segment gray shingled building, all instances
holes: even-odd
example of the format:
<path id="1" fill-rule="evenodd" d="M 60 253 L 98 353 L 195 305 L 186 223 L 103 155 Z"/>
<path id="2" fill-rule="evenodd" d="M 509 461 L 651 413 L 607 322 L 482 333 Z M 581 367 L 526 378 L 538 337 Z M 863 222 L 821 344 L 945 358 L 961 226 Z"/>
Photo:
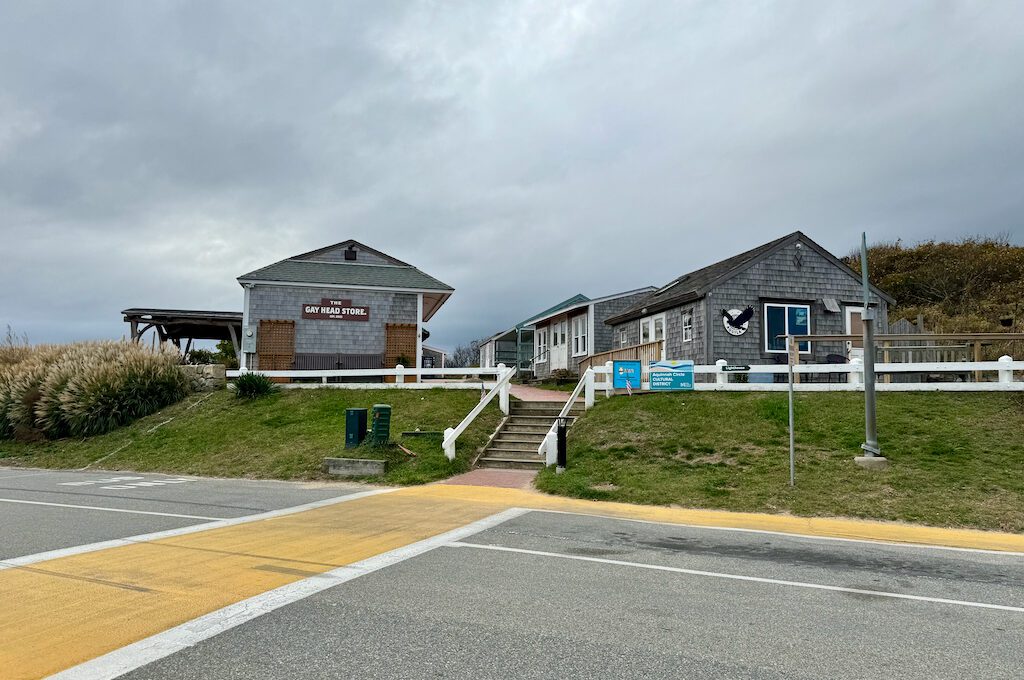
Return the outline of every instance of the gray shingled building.
<path id="1" fill-rule="evenodd" d="M 423 327 L 453 293 L 453 288 L 406 263 L 353 240 L 349 240 L 282 260 L 238 277 L 244 291 L 242 360 L 247 368 L 269 370 L 301 370 L 393 367 L 397 362 L 411 367 L 423 364 L 423 340 L 429 335 Z"/>
<path id="2" fill-rule="evenodd" d="M 720 358 L 735 364 L 769 364 L 786 356 L 785 341 L 776 337 L 781 334 L 859 334 L 862 306 L 861 276 L 800 231 L 681 276 L 607 320 L 617 349 L 662 341 L 662 359 L 694 361 L 699 364 L 712 364 Z M 802 361 L 815 364 L 843 360 L 858 353 L 857 343 L 804 343 L 800 346 Z M 878 309 L 877 331 L 886 333 L 888 306 L 894 299 L 872 285 L 871 306 Z"/>

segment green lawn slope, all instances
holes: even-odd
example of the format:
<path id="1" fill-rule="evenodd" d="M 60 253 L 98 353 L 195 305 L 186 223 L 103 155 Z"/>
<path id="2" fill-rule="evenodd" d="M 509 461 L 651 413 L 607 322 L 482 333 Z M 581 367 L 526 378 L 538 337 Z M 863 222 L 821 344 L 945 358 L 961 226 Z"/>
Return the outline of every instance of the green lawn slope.
<path id="1" fill-rule="evenodd" d="M 863 395 L 854 393 L 817 393 L 796 395 L 796 487 L 788 487 L 788 395 L 772 393 L 673 393 L 620 397 L 600 402 L 569 431 L 568 468 L 561 476 L 548 469 L 538 477 L 538 487 L 547 492 L 592 499 L 817 516 L 848 516 L 1024 532 L 1024 400 L 1018 394 L 884 393 L 878 396 L 879 435 L 884 454 L 892 461 L 888 471 L 867 471 L 853 464 L 863 438 Z"/>
<path id="2" fill-rule="evenodd" d="M 287 390 L 253 401 L 240 400 L 228 391 L 191 396 L 179 403 L 113 432 L 88 438 L 32 442 L 0 441 L 0 464 L 54 468 L 80 468 L 90 465 L 97 469 L 147 471 L 216 476 L 288 479 L 319 479 L 324 456 L 386 457 L 393 463 L 387 475 L 374 481 L 389 483 L 424 483 L 466 470 L 476 451 L 496 428 L 501 416 L 495 402 L 489 405 L 458 441 L 456 460 L 450 462 L 444 457 L 438 437 L 400 437 L 402 431 L 442 431 L 459 423 L 480 400 L 479 390 Z M 351 450 L 343 449 L 344 413 L 348 407 L 370 408 L 375 402 L 393 405 L 392 434 L 395 441 L 418 454 L 410 457 L 395 446 L 382 450 L 367 446 Z"/>

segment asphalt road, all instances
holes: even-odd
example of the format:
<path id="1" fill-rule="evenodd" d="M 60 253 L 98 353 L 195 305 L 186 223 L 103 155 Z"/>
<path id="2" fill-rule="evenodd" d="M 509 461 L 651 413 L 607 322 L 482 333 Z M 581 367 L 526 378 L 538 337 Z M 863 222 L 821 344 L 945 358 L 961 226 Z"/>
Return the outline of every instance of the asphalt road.
<path id="1" fill-rule="evenodd" d="M 423 677 L 500 678 L 633 677 L 664 678 L 1020 678 L 1024 658 L 1024 558 L 1016 555 L 793 537 L 767 533 L 704 529 L 536 511 L 294 602 L 132 672 L 130 678 L 419 678 Z"/>
<path id="2" fill-rule="evenodd" d="M 59 549 L 257 514 L 353 493 L 365 487 L 333 483 L 302 483 L 202 478 L 145 473 L 56 471 L 0 467 L 0 560 L 26 556 Z"/>

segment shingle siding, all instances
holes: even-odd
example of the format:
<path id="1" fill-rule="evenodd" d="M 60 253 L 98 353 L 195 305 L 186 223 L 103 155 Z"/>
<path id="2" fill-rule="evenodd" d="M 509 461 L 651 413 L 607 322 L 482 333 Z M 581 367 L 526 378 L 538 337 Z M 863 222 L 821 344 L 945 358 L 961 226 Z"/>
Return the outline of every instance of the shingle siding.
<path id="1" fill-rule="evenodd" d="M 861 305 L 862 287 L 854 277 L 811 249 L 805 247 L 799 252 L 803 263 L 796 267 L 797 250 L 794 243 L 758 262 L 712 289 L 705 300 L 711 311 L 711 354 L 708 358 L 709 364 L 720 358 L 733 363 L 761 363 L 774 361 L 776 354 L 765 352 L 764 323 L 764 303 L 769 302 L 791 302 L 811 305 L 811 334 L 845 334 L 845 307 Z M 756 310 L 746 333 L 740 336 L 732 336 L 723 328 L 721 309 L 743 309 L 750 305 Z M 832 343 L 812 343 L 810 360 L 823 363 L 828 353 L 846 354 L 845 342 Z M 872 292 L 871 302 L 880 303 L 878 331 L 883 333 L 887 328 L 887 303 Z M 839 313 L 827 312 L 822 302 L 823 297 L 837 298 L 842 309 Z"/>
<path id="2" fill-rule="evenodd" d="M 249 293 L 249 325 L 258 328 L 260 319 L 295 320 L 295 353 L 384 354 L 387 323 L 417 323 L 417 294 L 327 288 L 256 285 Z M 354 305 L 367 305 L 370 309 L 369 322 L 303 319 L 301 315 L 303 304 L 318 304 L 322 298 L 351 299 Z M 250 367 L 259 368 L 251 362 Z"/>
<path id="3" fill-rule="evenodd" d="M 344 254 L 347 249 L 346 247 L 339 247 L 308 256 L 302 257 L 303 260 L 338 263 L 353 262 L 345 259 Z M 385 265 L 394 264 L 391 260 L 356 246 L 357 258 L 355 262 L 363 264 L 372 264 Z"/>
<path id="4" fill-rule="evenodd" d="M 614 349 L 617 345 L 617 336 L 613 331 L 613 327 L 607 324 L 606 320 L 621 313 L 652 293 L 648 290 L 643 292 L 594 304 L 595 313 L 594 326 L 594 337 L 591 350 L 592 354 L 604 352 Z"/>

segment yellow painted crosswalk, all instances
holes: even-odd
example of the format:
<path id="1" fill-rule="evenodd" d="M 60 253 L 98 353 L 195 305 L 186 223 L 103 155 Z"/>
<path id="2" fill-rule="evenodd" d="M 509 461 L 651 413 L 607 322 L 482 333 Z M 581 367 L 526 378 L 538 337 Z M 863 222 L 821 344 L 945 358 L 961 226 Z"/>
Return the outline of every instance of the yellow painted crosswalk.
<path id="1" fill-rule="evenodd" d="M 463 486 L 431 485 L 365 497 L 278 517 L 80 554 L 0 571 L 0 675 L 6 678 L 36 678 L 57 672 L 261 593 L 427 539 L 514 507 L 599 515 L 627 519 L 855 539 L 939 545 L 972 549 L 1024 551 L 1024 536 L 849 520 L 749 514 L 639 506 L 558 498 L 521 490 Z"/>

